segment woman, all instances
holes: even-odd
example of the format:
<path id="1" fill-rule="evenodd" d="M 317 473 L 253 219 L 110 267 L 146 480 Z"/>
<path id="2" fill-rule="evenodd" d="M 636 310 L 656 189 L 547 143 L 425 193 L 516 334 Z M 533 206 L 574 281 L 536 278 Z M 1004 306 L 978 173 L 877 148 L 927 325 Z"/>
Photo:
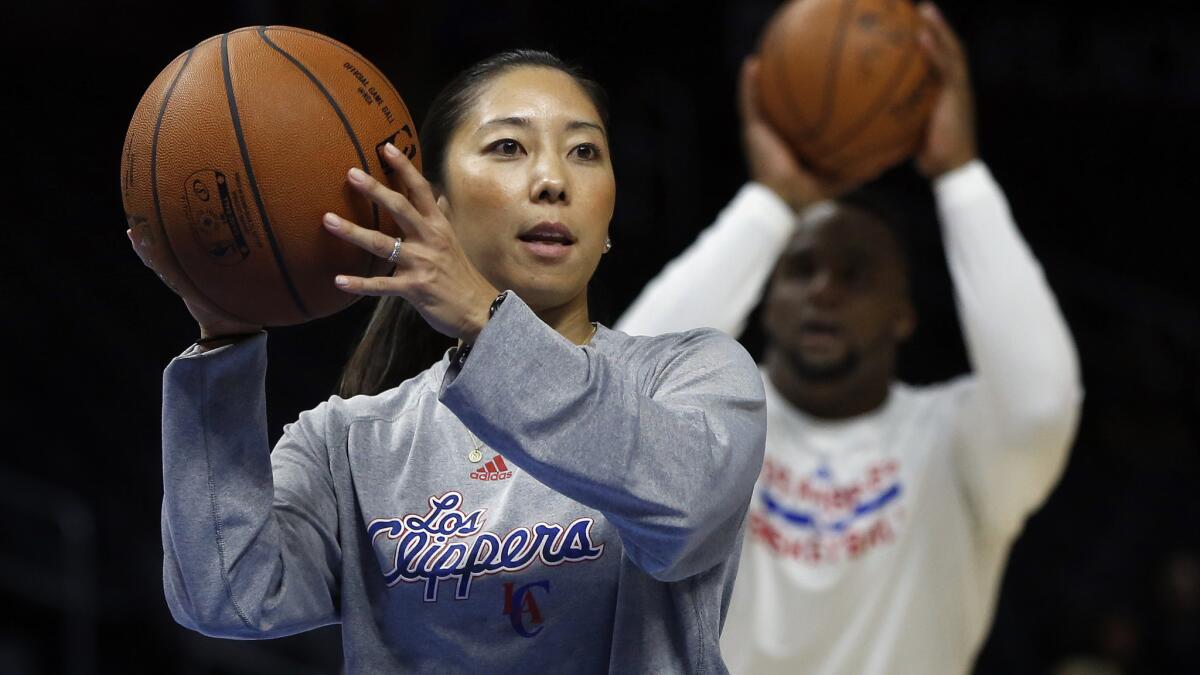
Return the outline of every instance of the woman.
<path id="1" fill-rule="evenodd" d="M 344 382 L 344 389 L 382 389 L 379 394 L 329 399 L 288 426 L 272 453 L 266 446 L 263 384 L 267 339 L 258 327 L 224 322 L 193 298 L 184 298 L 201 327 L 202 340 L 171 363 L 164 374 L 164 580 L 168 602 L 178 622 L 207 634 L 241 639 L 279 636 L 341 622 L 348 672 L 725 672 L 717 647 L 721 620 L 733 582 L 745 508 L 762 459 L 765 420 L 762 385 L 752 360 L 734 341 L 712 330 L 636 339 L 589 322 L 586 286 L 604 252 L 615 196 L 601 93 L 548 53 L 503 53 L 463 73 L 434 102 L 423 131 L 429 182 L 393 147 L 385 153 L 407 197 L 352 169 L 348 182 L 393 214 L 403 233 L 402 243 L 329 214 L 327 230 L 397 264 L 392 277 L 336 279 L 346 292 L 403 298 L 432 328 L 460 344 L 418 375 L 386 388 L 363 371 L 391 357 L 384 302 Z"/>

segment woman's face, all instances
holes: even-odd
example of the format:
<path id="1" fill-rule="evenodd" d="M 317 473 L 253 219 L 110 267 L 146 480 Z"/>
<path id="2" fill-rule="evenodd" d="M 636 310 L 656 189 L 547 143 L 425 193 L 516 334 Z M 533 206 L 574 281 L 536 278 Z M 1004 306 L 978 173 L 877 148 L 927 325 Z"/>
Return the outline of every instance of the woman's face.
<path id="1" fill-rule="evenodd" d="M 602 255 L 615 202 L 615 184 L 607 140 L 596 108 L 572 77 L 551 67 L 517 67 L 493 78 L 482 88 L 471 110 L 449 140 L 446 152 L 442 205 L 471 261 L 496 288 L 514 290 L 537 312 L 586 298 L 586 286 Z"/>

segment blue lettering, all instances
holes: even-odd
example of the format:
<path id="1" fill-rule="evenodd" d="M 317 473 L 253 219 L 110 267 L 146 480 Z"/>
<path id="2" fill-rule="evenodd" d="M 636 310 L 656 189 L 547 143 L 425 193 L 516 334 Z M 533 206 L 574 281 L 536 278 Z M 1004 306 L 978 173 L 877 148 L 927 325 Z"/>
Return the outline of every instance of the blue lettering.
<path id="1" fill-rule="evenodd" d="M 537 523 L 532 529 L 519 527 L 502 536 L 482 530 L 486 509 L 478 509 L 467 514 L 460 510 L 464 498 L 456 491 L 429 498 L 429 510 L 423 515 L 410 514 L 398 519 L 377 519 L 368 524 L 367 532 L 376 548 L 394 546 L 391 569 L 383 573 L 388 587 L 400 582 L 424 582 L 423 598 L 428 602 L 436 602 L 440 579 L 456 577 L 455 599 L 468 599 L 474 577 L 502 571 L 520 571 L 537 559 L 546 565 L 593 560 L 603 555 L 604 544 L 593 544 L 590 529 L 594 521 L 590 518 L 578 518 L 566 527 L 555 524 Z M 471 542 L 454 541 L 475 535 Z"/>
<path id="2" fill-rule="evenodd" d="M 596 559 L 602 555 L 604 547 L 603 543 L 598 547 L 594 546 L 591 539 L 590 531 L 593 521 L 589 518 L 580 518 L 570 524 L 563 538 L 561 557 L 571 561 Z"/>
<path id="3" fill-rule="evenodd" d="M 522 528 L 517 528 L 510 532 L 504 539 L 500 554 L 500 569 L 519 569 L 529 562 L 535 552 L 534 547 L 529 545 L 531 537 L 529 530 Z"/>

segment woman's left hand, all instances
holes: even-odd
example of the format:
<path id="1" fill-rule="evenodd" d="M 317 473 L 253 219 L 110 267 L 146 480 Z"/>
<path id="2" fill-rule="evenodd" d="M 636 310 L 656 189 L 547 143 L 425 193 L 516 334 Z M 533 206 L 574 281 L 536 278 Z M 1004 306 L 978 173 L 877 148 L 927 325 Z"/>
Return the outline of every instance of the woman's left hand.
<path id="1" fill-rule="evenodd" d="M 335 282 L 340 290 L 360 295 L 398 295 L 408 301 L 436 331 L 469 343 L 474 342 L 488 318 L 488 310 L 499 291 L 484 278 L 467 257 L 450 223 L 437 205 L 431 186 L 410 161 L 389 143 L 381 154 L 395 170 L 400 184 L 409 197 L 394 190 L 355 167 L 348 172 L 351 185 L 391 214 L 403 234 L 401 247 L 392 276 L 365 278 L 339 274 Z M 386 260 L 393 252 L 396 239 L 380 232 L 361 227 L 330 212 L 324 219 L 325 228 L 336 236 Z"/>

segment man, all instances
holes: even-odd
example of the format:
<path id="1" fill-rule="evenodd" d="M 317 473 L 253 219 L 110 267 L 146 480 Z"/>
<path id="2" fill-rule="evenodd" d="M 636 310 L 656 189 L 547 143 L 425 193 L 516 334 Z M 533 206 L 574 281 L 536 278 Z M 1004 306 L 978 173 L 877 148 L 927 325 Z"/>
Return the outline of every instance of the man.
<path id="1" fill-rule="evenodd" d="M 1027 516 L 1045 500 L 1061 472 L 1076 427 L 1082 395 L 1075 347 L 1042 272 L 1017 231 L 1003 194 L 976 155 L 971 92 L 963 50 L 952 30 L 931 5 L 923 5 L 921 41 L 943 84 L 915 165 L 932 182 L 973 374 L 921 389 L 894 381 L 896 350 L 916 326 L 901 247 L 886 224 L 869 210 L 825 200 L 848 189 L 822 182 L 799 165 L 756 109 L 757 63 L 751 58 L 743 69 L 740 93 L 745 148 L 752 178 L 706 233 L 651 283 L 616 327 L 630 333 L 660 333 L 707 325 L 738 334 L 767 284 L 763 325 L 769 342 L 762 370 L 767 389 L 768 429 L 766 458 L 750 508 L 739 575 L 723 634 L 722 651 L 733 673 L 922 674 L 967 672 L 987 631 L 1005 559 Z"/>

